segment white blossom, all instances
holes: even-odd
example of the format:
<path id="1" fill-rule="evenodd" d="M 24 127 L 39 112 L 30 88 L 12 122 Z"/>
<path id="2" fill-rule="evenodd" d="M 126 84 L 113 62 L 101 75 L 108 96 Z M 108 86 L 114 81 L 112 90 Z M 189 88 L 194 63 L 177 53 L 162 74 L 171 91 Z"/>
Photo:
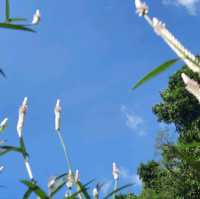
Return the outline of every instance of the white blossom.
<path id="1" fill-rule="evenodd" d="M 17 132 L 19 137 L 23 136 L 22 135 L 22 133 L 24 125 L 25 117 L 27 110 L 27 103 L 28 99 L 29 98 L 25 97 L 22 103 L 22 104 L 19 109 L 19 113 L 17 125 Z"/>
<path id="2" fill-rule="evenodd" d="M 99 192 L 96 186 L 93 190 L 93 195 L 94 199 L 98 199 L 99 197 Z"/>
<path id="3" fill-rule="evenodd" d="M 5 118 L 0 124 L 0 131 L 4 131 L 5 129 L 8 125 L 8 118 Z"/>
<path id="4" fill-rule="evenodd" d="M 112 173 L 114 180 L 117 180 L 115 181 L 119 180 L 119 174 L 120 172 L 115 162 L 113 162 L 112 167 Z"/>
<path id="5" fill-rule="evenodd" d="M 55 114 L 55 130 L 58 131 L 60 130 L 61 126 L 61 111 L 60 100 L 58 99 L 54 110 Z"/>
<path id="6" fill-rule="evenodd" d="M 192 95 L 196 97 L 196 98 L 200 103 L 200 86 L 197 82 L 190 78 L 184 73 L 182 73 L 181 76 L 186 86 L 187 87 L 185 87 L 187 91 L 191 93 Z"/>
<path id="7" fill-rule="evenodd" d="M 80 182 L 80 173 L 78 169 L 77 169 L 75 173 L 75 182 Z"/>
<path id="8" fill-rule="evenodd" d="M 149 7 L 144 3 L 143 3 L 139 0 L 135 0 L 136 7 L 136 11 L 139 15 L 140 16 L 144 16 L 144 17 L 147 21 L 153 28 L 157 35 L 161 37 L 169 46 L 176 54 L 179 58 L 181 58 L 190 69 L 194 72 L 200 73 L 200 63 L 198 59 L 196 58 L 194 54 L 193 54 L 181 44 L 181 42 L 177 39 L 175 37 L 166 27 L 166 25 L 156 18 L 151 19 L 147 14 L 148 13 L 144 14 L 144 11 L 145 9 L 142 10 L 143 7 Z"/>
<path id="9" fill-rule="evenodd" d="M 41 19 L 41 16 L 40 11 L 41 10 L 37 9 L 34 14 L 33 16 L 32 23 L 34 25 L 40 24 L 39 23 Z"/>
<path id="10" fill-rule="evenodd" d="M 149 9 L 146 3 L 141 1 L 142 0 L 135 0 L 136 13 L 140 16 L 143 16 L 149 13 L 148 12 Z"/>
<path id="11" fill-rule="evenodd" d="M 69 189 L 71 189 L 74 183 L 74 175 L 72 171 L 70 169 L 67 176 L 67 180 L 66 185 L 68 188 Z"/>

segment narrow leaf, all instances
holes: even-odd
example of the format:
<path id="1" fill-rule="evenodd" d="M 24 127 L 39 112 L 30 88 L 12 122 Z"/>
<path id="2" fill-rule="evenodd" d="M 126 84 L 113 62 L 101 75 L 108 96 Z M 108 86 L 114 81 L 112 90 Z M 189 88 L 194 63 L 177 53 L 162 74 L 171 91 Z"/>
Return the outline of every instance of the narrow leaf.
<path id="1" fill-rule="evenodd" d="M 0 69 L 0 73 L 5 79 L 6 77 L 6 75 L 2 69 Z"/>
<path id="2" fill-rule="evenodd" d="M 168 69 L 178 61 L 180 59 L 173 59 L 168 61 L 167 61 L 162 64 L 154 69 L 146 75 L 140 80 L 132 87 L 132 90 L 137 88 L 143 84 L 144 83 L 153 78 L 159 74 L 167 70 Z"/>
<path id="3" fill-rule="evenodd" d="M 5 23 L 0 23 L 0 28 L 3 28 L 15 30 L 19 30 L 31 32 L 35 32 L 36 31 L 32 29 L 27 27 L 27 26 L 13 24 Z"/>
<path id="4" fill-rule="evenodd" d="M 111 197 L 115 194 L 121 191 L 122 190 L 127 188 L 133 185 L 134 184 L 128 184 L 126 185 L 121 187 L 113 191 L 103 198 L 103 199 L 107 199 Z"/>
<path id="5" fill-rule="evenodd" d="M 86 199 L 91 199 L 89 193 L 88 194 L 86 186 L 88 185 L 82 185 L 82 183 L 81 182 L 77 182 L 77 186 L 80 191 L 81 189 L 81 192 L 85 198 Z"/>
<path id="6" fill-rule="evenodd" d="M 22 180 L 21 183 L 23 183 L 25 185 L 33 192 L 38 196 L 41 198 L 39 199 L 49 199 L 49 198 L 46 194 L 39 186 L 34 183 L 30 181 L 24 180 Z"/>
<path id="7" fill-rule="evenodd" d="M 20 147 L 6 146 L 0 146 L 0 156 L 1 156 L 10 152 L 15 152 L 22 153 L 22 149 Z"/>
<path id="8" fill-rule="evenodd" d="M 25 18 L 10 18 L 9 21 L 12 22 L 16 22 L 27 21 L 27 19 Z"/>
<path id="9" fill-rule="evenodd" d="M 59 176 L 52 179 L 54 181 L 53 184 L 50 184 L 51 180 L 49 182 L 50 185 L 48 185 L 49 191 L 49 196 L 52 197 L 66 184 L 67 180 L 67 174 L 65 174 L 67 173 L 63 174 Z"/>
<path id="10" fill-rule="evenodd" d="M 5 16 L 6 22 L 9 22 L 10 16 L 10 0 L 6 0 L 6 5 L 5 12 Z"/>
<path id="11" fill-rule="evenodd" d="M 33 191 L 30 189 L 28 189 L 25 193 L 23 197 L 23 199 L 28 199 L 31 195 Z"/>

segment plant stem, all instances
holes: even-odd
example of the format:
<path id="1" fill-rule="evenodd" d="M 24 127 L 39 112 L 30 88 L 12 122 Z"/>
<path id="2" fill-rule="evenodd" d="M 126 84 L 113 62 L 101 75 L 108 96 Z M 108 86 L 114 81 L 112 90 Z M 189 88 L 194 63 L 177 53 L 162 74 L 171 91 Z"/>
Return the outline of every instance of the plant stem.
<path id="1" fill-rule="evenodd" d="M 32 171 L 30 164 L 28 155 L 24 141 L 23 137 L 18 136 L 20 141 L 20 146 L 22 150 L 22 154 L 23 156 L 24 162 L 29 178 L 32 182 L 36 183 L 36 181 L 35 181 L 33 176 Z M 37 199 L 40 199 L 39 195 L 38 197 L 37 195 Z"/>
<path id="2" fill-rule="evenodd" d="M 67 149 L 66 145 L 65 145 L 63 137 L 60 131 L 57 131 L 58 136 L 63 149 L 66 161 L 68 169 L 69 170 L 73 171 L 72 170 L 72 166 L 71 163 Z"/>
<path id="3" fill-rule="evenodd" d="M 114 183 L 114 191 L 116 191 L 118 187 L 118 180 L 115 180 Z M 115 195 L 116 196 L 114 192 L 113 197 L 113 199 L 115 199 Z"/>

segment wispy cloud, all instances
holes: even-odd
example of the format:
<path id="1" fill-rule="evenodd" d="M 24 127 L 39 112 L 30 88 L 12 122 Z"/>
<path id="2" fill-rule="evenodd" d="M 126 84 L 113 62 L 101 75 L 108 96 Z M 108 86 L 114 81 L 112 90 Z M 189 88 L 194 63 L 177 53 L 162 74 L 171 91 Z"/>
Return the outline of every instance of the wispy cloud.
<path id="1" fill-rule="evenodd" d="M 125 105 L 122 105 L 121 108 L 121 112 L 125 118 L 126 120 L 126 126 L 133 130 L 136 133 L 141 136 L 145 135 L 146 132 L 144 128 L 144 122 L 143 118 L 138 115 L 132 111 L 128 109 Z"/>
<path id="2" fill-rule="evenodd" d="M 133 183 L 135 187 L 136 186 L 140 187 L 142 186 L 142 182 L 137 174 L 132 173 L 127 169 L 123 167 L 120 167 L 120 175 L 123 180 L 128 182 L 129 183 Z"/>
<path id="3" fill-rule="evenodd" d="M 163 3 L 166 5 L 171 5 L 182 6 L 186 8 L 188 10 L 189 14 L 194 15 L 198 14 L 197 13 L 197 6 L 200 1 L 200 0 L 163 0 Z"/>

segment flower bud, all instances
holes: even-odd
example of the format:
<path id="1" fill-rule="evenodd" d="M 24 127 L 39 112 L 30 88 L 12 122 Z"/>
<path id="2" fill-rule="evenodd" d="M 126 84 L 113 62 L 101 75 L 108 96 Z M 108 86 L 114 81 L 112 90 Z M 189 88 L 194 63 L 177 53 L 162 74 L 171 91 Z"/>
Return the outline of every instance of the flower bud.
<path id="1" fill-rule="evenodd" d="M 120 173 L 118 168 L 115 162 L 113 162 L 112 167 L 112 173 L 114 180 L 119 180 L 119 173 Z"/>
<path id="2" fill-rule="evenodd" d="M 77 168 L 75 175 L 75 180 L 76 184 L 78 182 L 80 182 L 80 173 L 78 169 Z"/>
<path id="3" fill-rule="evenodd" d="M 99 192 L 97 188 L 95 187 L 93 190 L 93 195 L 94 199 L 98 199 L 99 197 Z"/>
<path id="4" fill-rule="evenodd" d="M 54 110 L 55 114 L 55 130 L 58 131 L 60 130 L 61 126 L 61 111 L 60 100 L 58 99 Z"/>
<path id="5" fill-rule="evenodd" d="M 143 2 L 140 0 L 135 0 L 136 13 L 140 16 L 143 16 L 148 14 L 148 11 L 149 9 L 145 2 Z"/>
<path id="6" fill-rule="evenodd" d="M 5 129 L 8 125 L 8 118 L 5 118 L 0 124 L 0 132 L 4 131 Z"/>
<path id="7" fill-rule="evenodd" d="M 200 104 L 200 86 L 197 82 L 190 78 L 184 73 L 182 73 L 181 76 L 185 85 L 186 90 L 194 96 L 196 97 L 196 98 L 199 102 Z"/>
<path id="8" fill-rule="evenodd" d="M 66 187 L 67 185 L 68 189 L 71 189 L 74 183 L 74 176 L 72 175 L 74 175 L 72 171 L 70 169 L 67 176 L 67 180 Z"/>
<path id="9" fill-rule="evenodd" d="M 39 24 L 40 20 L 41 20 L 41 16 L 40 11 L 38 8 L 33 16 L 32 23 L 32 25 L 36 25 Z"/>
<path id="10" fill-rule="evenodd" d="M 19 137 L 23 136 L 22 135 L 23 127 L 24 127 L 25 115 L 27 111 L 27 103 L 28 99 L 29 98 L 25 97 L 23 102 L 22 103 L 22 104 L 19 109 L 19 112 L 17 126 L 17 132 Z"/>

